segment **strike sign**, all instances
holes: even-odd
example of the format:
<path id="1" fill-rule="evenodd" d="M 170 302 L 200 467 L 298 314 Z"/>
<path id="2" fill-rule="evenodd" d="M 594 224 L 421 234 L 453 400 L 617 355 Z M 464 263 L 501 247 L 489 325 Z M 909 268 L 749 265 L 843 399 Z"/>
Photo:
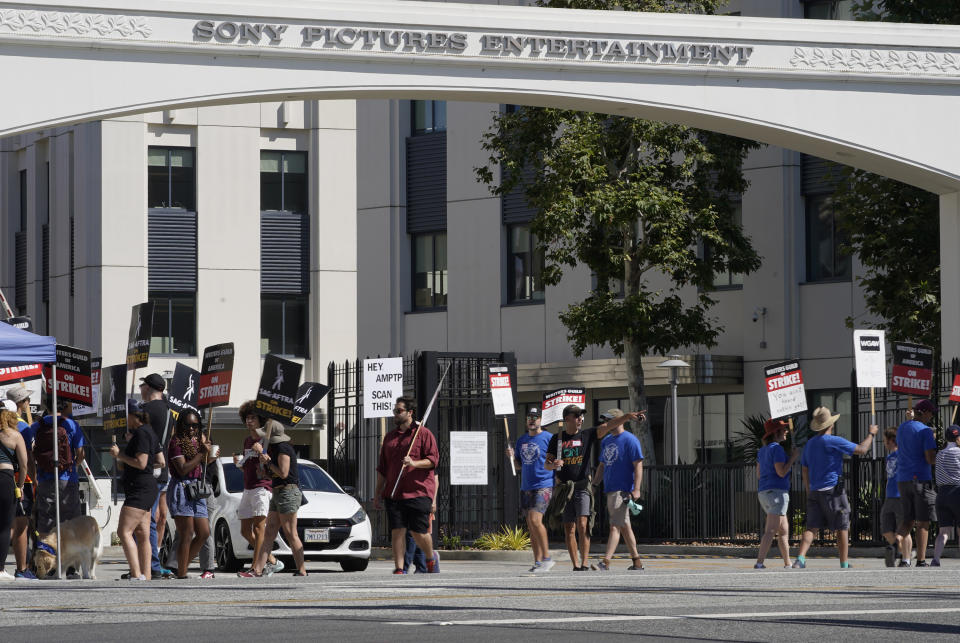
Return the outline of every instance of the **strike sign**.
<path id="1" fill-rule="evenodd" d="M 134 370 L 147 367 L 148 363 L 152 330 L 152 323 L 154 306 L 153 302 L 146 302 L 132 306 L 131 318 L 128 335 L 127 360 L 127 368 Z"/>
<path id="2" fill-rule="evenodd" d="M 807 411 L 807 405 L 801 370 L 797 361 L 789 361 L 767 366 L 764 369 L 771 419 L 782 418 Z"/>
<path id="3" fill-rule="evenodd" d="M 56 349 L 57 360 L 56 365 L 57 371 L 56 376 L 57 396 L 89 406 L 93 406 L 92 391 L 91 353 L 87 351 L 57 344 Z M 48 393 L 50 389 L 50 378 L 47 382 Z"/>
<path id="4" fill-rule="evenodd" d="M 28 364 L 0 368 L 0 399 L 7 399 L 7 391 L 16 388 L 23 388 L 29 391 L 31 406 L 39 407 L 42 400 L 42 375 L 43 369 L 41 364 Z"/>
<path id="5" fill-rule="evenodd" d="M 127 368 L 125 364 L 121 364 L 102 369 L 101 386 L 101 397 L 104 429 L 108 431 L 118 431 L 126 428 L 127 423 L 125 390 L 126 386 Z"/>
<path id="6" fill-rule="evenodd" d="M 229 404 L 234 356 L 234 347 L 233 342 L 207 347 L 204 351 L 199 382 L 199 392 L 196 406 L 201 409 Z"/>
<path id="7" fill-rule="evenodd" d="M 490 388 L 494 410 L 494 415 L 499 416 L 514 415 L 515 412 L 513 400 L 511 378 L 508 367 L 503 365 L 491 365 L 488 367 Z"/>
<path id="8" fill-rule="evenodd" d="M 325 385 L 314 382 L 303 382 L 297 391 L 293 411 L 292 424 L 295 425 L 299 423 L 307 413 L 309 413 L 326 395 L 331 390 L 330 386 Z"/>
<path id="9" fill-rule="evenodd" d="M 541 425 L 545 426 L 563 419 L 562 414 L 564 408 L 569 405 L 577 405 L 582 411 L 585 407 L 585 392 L 583 388 L 563 388 L 544 394 L 542 404 Z"/>
<path id="10" fill-rule="evenodd" d="M 886 364 L 884 330 L 854 330 L 854 343 L 857 386 L 861 388 L 886 388 Z"/>
<path id="11" fill-rule="evenodd" d="M 288 425 L 293 424 L 295 397 L 298 389 L 302 366 L 298 363 L 283 359 L 272 354 L 265 355 L 263 371 L 257 393 L 255 404 L 258 414 L 277 420 Z"/>
<path id="12" fill-rule="evenodd" d="M 177 361 L 175 367 L 174 376 L 168 392 L 168 404 L 171 410 L 178 413 L 184 410 L 190 410 L 198 412 L 198 390 L 200 379 L 200 372 Z M 156 429 L 161 431 L 164 429 Z"/>
<path id="13" fill-rule="evenodd" d="M 100 389 L 101 367 L 102 358 L 99 357 L 92 360 L 91 373 L 92 405 L 86 405 L 79 403 L 74 403 L 72 409 L 74 418 L 84 417 L 97 414 L 100 404 Z"/>
<path id="14" fill-rule="evenodd" d="M 952 389 L 951 393 L 949 397 L 950 401 L 956 402 L 960 403 L 960 375 L 956 375 L 953 381 Z"/>
<path id="15" fill-rule="evenodd" d="M 892 344 L 893 354 L 892 381 L 890 391 L 925 397 L 930 396 L 933 370 L 933 348 L 928 346 L 903 342 L 897 342 Z"/>
<path id="16" fill-rule="evenodd" d="M 403 357 L 367 359 L 363 361 L 364 418 L 393 417 L 393 411 L 395 400 L 403 395 Z"/>

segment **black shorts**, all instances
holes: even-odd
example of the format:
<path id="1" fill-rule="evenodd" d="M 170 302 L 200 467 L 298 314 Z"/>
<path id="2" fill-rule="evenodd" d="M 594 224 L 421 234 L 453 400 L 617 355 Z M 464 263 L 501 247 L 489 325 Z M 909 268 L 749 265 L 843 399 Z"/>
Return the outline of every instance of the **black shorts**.
<path id="1" fill-rule="evenodd" d="M 945 485 L 940 487 L 936 499 L 936 513 L 940 527 L 960 526 L 960 486 L 950 485 Z"/>
<path id="2" fill-rule="evenodd" d="M 23 492 L 20 503 L 17 503 L 16 510 L 16 517 L 24 517 L 28 518 L 32 515 L 34 503 L 34 487 L 33 483 L 25 483 L 23 487 Z"/>
<path id="3" fill-rule="evenodd" d="M 937 495 L 933 481 L 911 481 L 898 482 L 899 489 L 905 522 L 917 521 L 922 522 L 937 521 L 936 501 Z"/>
<path id="4" fill-rule="evenodd" d="M 881 533 L 891 533 L 897 531 L 898 527 L 903 524 L 903 515 L 901 498 L 886 498 L 882 506 L 880 518 L 881 526 Z"/>
<path id="5" fill-rule="evenodd" d="M 850 507 L 845 491 L 839 491 L 836 487 L 830 490 L 822 491 L 813 490 L 808 493 L 807 504 L 806 526 L 808 529 L 823 528 L 834 530 L 848 530 L 850 525 Z"/>
<path id="6" fill-rule="evenodd" d="M 158 494 L 158 487 L 151 476 L 151 484 L 147 486 L 137 485 L 128 485 L 125 489 L 125 497 L 123 506 L 125 506 L 147 511 L 151 511 Z"/>
<path id="7" fill-rule="evenodd" d="M 430 532 L 430 511 L 433 501 L 428 497 L 423 496 L 410 499 L 394 500 L 386 500 L 386 510 L 390 529 L 404 529 L 416 533 L 425 534 Z"/>

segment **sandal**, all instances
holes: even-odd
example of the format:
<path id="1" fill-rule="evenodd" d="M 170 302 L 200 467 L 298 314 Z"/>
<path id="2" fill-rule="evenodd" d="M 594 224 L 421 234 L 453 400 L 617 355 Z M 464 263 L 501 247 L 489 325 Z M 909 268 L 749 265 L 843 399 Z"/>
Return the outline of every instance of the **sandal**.
<path id="1" fill-rule="evenodd" d="M 632 558 L 633 564 L 626 569 L 632 571 L 643 571 L 644 569 L 642 563 L 638 564 L 638 562 L 641 558 L 640 556 Z"/>

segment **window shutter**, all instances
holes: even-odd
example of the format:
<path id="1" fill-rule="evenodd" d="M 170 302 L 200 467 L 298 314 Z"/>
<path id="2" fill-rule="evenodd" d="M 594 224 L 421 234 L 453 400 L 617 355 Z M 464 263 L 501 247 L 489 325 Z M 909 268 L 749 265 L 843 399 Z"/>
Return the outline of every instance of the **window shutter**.
<path id="1" fill-rule="evenodd" d="M 42 257 L 41 274 L 41 302 L 49 302 L 49 283 L 50 277 L 49 268 L 50 264 L 49 251 L 50 234 L 49 233 L 49 224 L 42 224 L 42 242 L 41 253 Z"/>
<path id="2" fill-rule="evenodd" d="M 266 212 L 261 214 L 261 293 L 309 294 L 309 215 L 299 214 Z"/>
<path id="3" fill-rule="evenodd" d="M 503 224 L 525 224 L 532 220 L 536 214 L 536 210 L 528 205 L 524 192 L 524 188 L 534 177 L 534 169 L 526 166 L 521 172 L 521 181 L 512 191 L 501 197 L 501 207 Z"/>
<path id="4" fill-rule="evenodd" d="M 841 181 L 843 172 L 844 166 L 828 160 L 803 154 L 801 161 L 802 183 L 802 193 L 805 195 L 832 194 Z"/>
<path id="5" fill-rule="evenodd" d="M 15 234 L 15 305 L 18 309 L 18 314 L 25 314 L 27 303 L 27 235 L 26 231 L 20 231 Z"/>
<path id="6" fill-rule="evenodd" d="M 406 158 L 407 168 L 407 232 L 411 234 L 425 232 L 445 230 L 447 222 L 446 195 L 447 166 L 446 161 L 446 131 L 407 138 Z"/>
<path id="7" fill-rule="evenodd" d="M 150 291 L 184 292 L 197 291 L 197 213 L 155 209 L 148 212 L 148 285 Z"/>

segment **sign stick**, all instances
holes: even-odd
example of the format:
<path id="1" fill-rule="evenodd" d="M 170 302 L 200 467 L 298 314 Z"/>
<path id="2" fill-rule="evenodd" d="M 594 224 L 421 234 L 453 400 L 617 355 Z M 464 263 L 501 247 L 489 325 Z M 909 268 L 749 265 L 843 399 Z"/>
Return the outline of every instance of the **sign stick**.
<path id="1" fill-rule="evenodd" d="M 511 441 L 509 433 L 508 422 L 507 418 L 505 416 L 503 420 L 506 439 L 507 445 L 510 446 Z M 514 478 L 516 475 L 515 462 L 513 456 L 508 459 L 510 460 L 511 468 Z"/>
<path id="2" fill-rule="evenodd" d="M 875 390 L 872 386 L 870 389 L 871 419 L 871 424 L 875 425 L 877 422 L 876 418 L 875 403 Z M 871 454 L 873 458 L 877 458 L 877 442 L 875 439 L 872 443 Z"/>
<path id="3" fill-rule="evenodd" d="M 958 408 L 960 408 L 960 405 L 956 405 L 953 407 L 951 419 L 951 424 L 955 424 L 955 421 L 957 413 Z"/>
<path id="4" fill-rule="evenodd" d="M 413 446 L 418 436 L 420 429 L 426 422 L 442 387 L 443 383 L 452 363 L 450 362 L 444 372 L 432 397 L 425 413 L 422 419 L 418 424 L 417 430 L 414 435 L 405 457 L 409 456 Z M 401 478 L 406 468 L 402 466 L 390 496 L 391 500 L 394 497 Z"/>
<path id="5" fill-rule="evenodd" d="M 382 446 L 385 440 L 386 426 L 386 418 L 381 416 L 380 421 L 380 445 Z"/>

